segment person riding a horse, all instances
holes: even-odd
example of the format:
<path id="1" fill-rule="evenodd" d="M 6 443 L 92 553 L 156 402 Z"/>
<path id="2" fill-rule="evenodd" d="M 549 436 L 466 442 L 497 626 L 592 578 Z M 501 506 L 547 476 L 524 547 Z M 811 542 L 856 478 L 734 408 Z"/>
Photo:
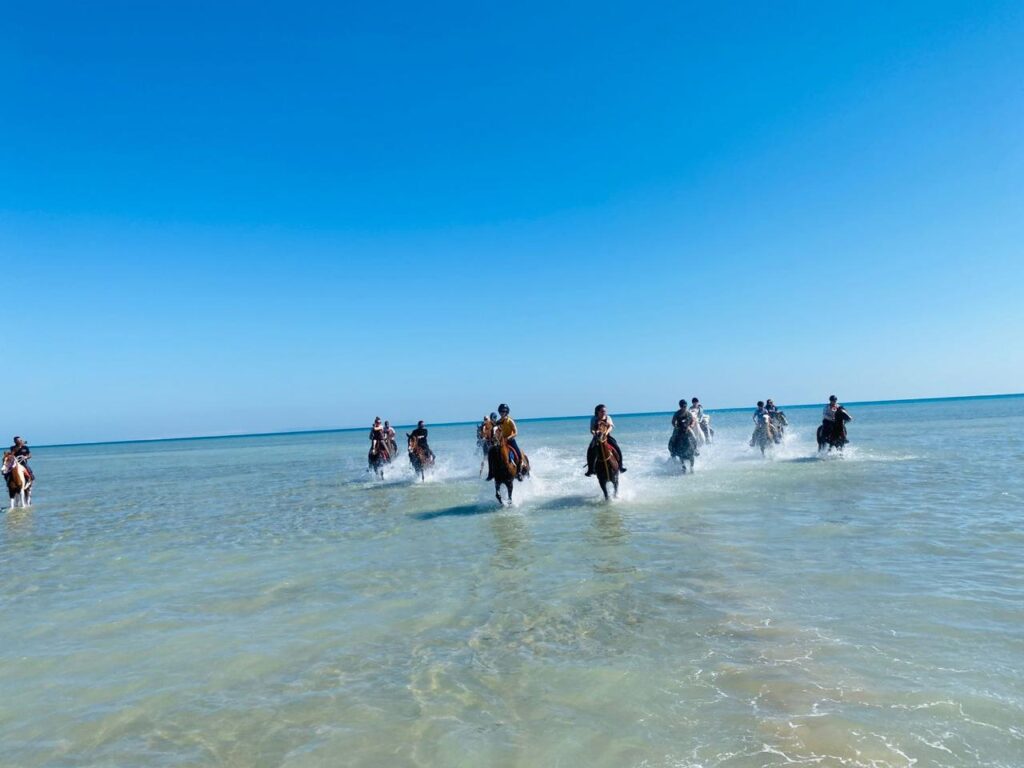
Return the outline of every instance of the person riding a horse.
<path id="1" fill-rule="evenodd" d="M 380 417 L 376 417 L 371 428 L 369 435 L 369 439 L 371 442 L 371 454 L 375 455 L 382 451 L 386 461 L 390 461 L 392 457 L 388 444 L 387 435 L 381 422 Z"/>
<path id="2" fill-rule="evenodd" d="M 35 477 L 33 471 L 28 465 L 28 461 L 31 457 L 31 450 L 20 436 L 13 437 L 13 445 L 8 449 L 14 458 L 20 463 L 28 475 L 31 481 L 35 482 Z M 4 477 L 8 473 L 4 470 Z"/>
<path id="3" fill-rule="evenodd" d="M 392 456 L 397 455 L 398 450 L 397 448 L 396 433 L 395 429 L 391 426 L 389 421 L 385 419 L 383 426 L 384 435 L 389 452 Z"/>
<path id="4" fill-rule="evenodd" d="M 497 419 L 497 413 L 484 416 L 481 423 L 477 426 L 476 435 L 479 447 L 485 450 L 493 440 L 493 435 L 494 429 Z"/>
<path id="5" fill-rule="evenodd" d="M 672 425 L 674 429 L 696 429 L 698 424 L 698 420 L 695 412 L 689 409 L 686 399 L 679 400 L 679 408 L 674 414 L 672 418 Z"/>
<path id="6" fill-rule="evenodd" d="M 620 473 L 626 471 L 623 461 L 622 451 L 615 438 L 611 436 L 614 424 L 604 404 L 600 404 L 595 407 L 595 411 L 590 423 L 590 431 L 593 437 L 587 452 L 587 467 L 586 476 L 592 476 L 595 471 L 595 465 L 598 455 L 598 441 L 603 437 L 616 453 L 618 460 Z"/>
<path id="7" fill-rule="evenodd" d="M 822 431 L 822 437 L 827 441 L 830 439 L 835 422 L 838 405 L 837 395 L 830 395 L 828 404 L 825 405 L 823 410 Z"/>
<path id="8" fill-rule="evenodd" d="M 433 460 L 436 458 L 428 443 L 428 431 L 425 427 L 424 421 L 420 420 L 417 424 L 417 428 L 410 433 L 410 437 L 415 438 L 417 447 Z"/>
<path id="9" fill-rule="evenodd" d="M 769 416 L 771 425 L 774 431 L 774 438 L 777 443 L 781 442 L 785 428 L 788 426 L 788 420 L 783 411 L 778 409 L 771 398 L 766 400 L 765 409 Z"/>
<path id="10" fill-rule="evenodd" d="M 508 447 L 509 455 L 516 467 L 517 475 L 522 474 L 522 453 L 516 441 L 517 431 L 516 425 L 510 416 L 510 410 L 507 404 L 501 403 L 498 408 L 499 419 L 495 425 L 495 437 L 499 440 L 504 440 Z M 489 474 L 488 480 L 492 480 L 493 476 Z"/>
<path id="11" fill-rule="evenodd" d="M 700 424 L 703 419 L 704 414 L 702 405 L 697 397 L 693 397 L 690 404 L 689 410 L 694 417 L 697 423 Z M 685 400 L 679 402 L 685 405 Z"/>
<path id="12" fill-rule="evenodd" d="M 764 401 L 758 401 L 756 410 L 752 417 L 755 425 L 750 442 L 751 447 L 757 442 L 758 434 L 763 430 L 768 430 L 768 437 L 774 440 L 774 436 L 771 423 L 771 414 L 767 409 Z"/>

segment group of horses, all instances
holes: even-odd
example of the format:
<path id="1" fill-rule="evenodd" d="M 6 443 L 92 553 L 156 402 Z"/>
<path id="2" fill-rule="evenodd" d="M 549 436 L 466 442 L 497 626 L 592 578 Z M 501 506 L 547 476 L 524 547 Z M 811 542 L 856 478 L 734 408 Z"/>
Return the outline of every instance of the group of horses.
<path id="1" fill-rule="evenodd" d="M 761 416 L 755 424 L 755 429 L 750 441 L 750 446 L 758 448 L 763 456 L 767 449 L 782 442 L 788 421 L 783 411 L 771 411 Z"/>
<path id="2" fill-rule="evenodd" d="M 714 431 L 710 425 L 710 418 L 709 414 L 703 414 L 699 420 L 687 420 L 676 423 L 668 444 L 668 449 L 671 457 L 679 460 L 683 474 L 687 474 L 687 464 L 690 472 L 694 472 L 695 459 L 699 454 L 699 446 L 710 443 L 713 439 Z"/>
<path id="3" fill-rule="evenodd" d="M 368 467 L 378 479 L 383 479 L 385 467 L 390 464 L 398 455 L 398 445 L 392 436 L 383 441 L 373 440 L 368 455 Z M 421 480 L 425 480 L 426 471 L 434 465 L 434 457 L 426 447 L 412 434 L 407 434 L 407 447 L 408 457 L 415 474 L 419 476 Z"/>
<path id="4" fill-rule="evenodd" d="M 10 451 L 4 451 L 2 465 L 10 500 L 10 508 L 14 510 L 15 506 L 26 507 L 31 505 L 31 500 L 33 480 L 27 469 L 22 465 L 21 460 Z"/>
<path id="5" fill-rule="evenodd" d="M 482 477 L 484 467 L 488 467 L 488 479 L 493 479 L 496 498 L 500 504 L 512 503 L 514 481 L 530 477 L 530 462 L 524 452 L 517 462 L 514 452 L 504 437 L 497 435 L 478 438 L 478 447 L 482 454 L 480 473 Z M 699 447 L 712 442 L 714 434 L 708 413 L 699 420 L 688 420 L 677 423 L 667 445 L 671 458 L 679 460 L 683 474 L 694 471 L 695 458 L 699 455 Z M 587 450 L 596 452 L 588 457 L 588 465 L 592 466 L 605 500 L 618 495 L 621 466 L 618 454 L 609 442 L 607 433 L 598 431 Z M 750 444 L 759 448 L 763 455 L 767 448 L 782 441 L 788 422 L 783 411 L 765 415 L 757 425 Z M 846 423 L 852 418 L 841 405 L 831 429 L 824 424 L 817 429 L 818 450 L 842 450 L 847 441 Z M 397 446 L 392 439 L 385 444 L 374 441 L 368 457 L 369 468 L 382 480 L 385 467 L 397 453 Z M 415 473 L 423 480 L 426 472 L 434 463 L 434 458 L 411 433 L 408 437 L 408 457 Z M 504 485 L 508 499 L 502 498 L 501 489 Z"/>

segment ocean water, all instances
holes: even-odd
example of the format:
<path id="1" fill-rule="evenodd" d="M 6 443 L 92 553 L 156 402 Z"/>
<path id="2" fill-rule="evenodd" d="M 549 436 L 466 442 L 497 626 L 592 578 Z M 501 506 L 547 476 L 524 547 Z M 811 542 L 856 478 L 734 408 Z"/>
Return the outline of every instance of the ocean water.
<path id="1" fill-rule="evenodd" d="M 439 465 L 426 483 L 416 483 L 403 456 L 381 483 L 365 473 L 366 431 L 37 449 L 33 465 L 39 477 L 35 507 L 4 514 L 0 534 L 0 765 L 7 766 L 871 766 L 1023 766 L 1024 745 L 1024 398 L 852 407 L 851 445 L 844 456 L 818 459 L 813 441 L 819 410 L 791 410 L 787 441 L 764 459 L 748 447 L 749 414 L 716 414 L 716 444 L 703 449 L 694 476 L 683 476 L 667 460 L 668 416 L 616 418 L 628 465 L 619 500 L 603 502 L 596 481 L 582 476 L 588 428 L 584 419 L 522 423 L 520 442 L 533 461 L 534 478 L 516 486 L 516 505 L 500 509 L 479 473 L 472 425 L 431 430 Z"/>

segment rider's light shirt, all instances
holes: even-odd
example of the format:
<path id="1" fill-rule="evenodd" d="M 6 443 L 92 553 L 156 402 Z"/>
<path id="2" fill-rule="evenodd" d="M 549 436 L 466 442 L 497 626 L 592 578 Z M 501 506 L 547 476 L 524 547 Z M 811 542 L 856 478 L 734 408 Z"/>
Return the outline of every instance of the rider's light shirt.
<path id="1" fill-rule="evenodd" d="M 691 407 L 690 411 L 694 414 L 698 421 L 703 418 L 703 409 L 702 405 L 698 403 L 697 405 Z"/>
<path id="2" fill-rule="evenodd" d="M 830 404 L 825 405 L 823 412 L 823 420 L 833 421 L 835 420 L 837 407 Z"/>
<path id="3" fill-rule="evenodd" d="M 614 423 L 610 416 L 606 416 L 602 419 L 600 419 L 596 416 L 592 416 L 590 423 L 590 430 L 592 433 L 597 431 L 600 426 L 606 431 L 609 432 L 614 428 Z"/>

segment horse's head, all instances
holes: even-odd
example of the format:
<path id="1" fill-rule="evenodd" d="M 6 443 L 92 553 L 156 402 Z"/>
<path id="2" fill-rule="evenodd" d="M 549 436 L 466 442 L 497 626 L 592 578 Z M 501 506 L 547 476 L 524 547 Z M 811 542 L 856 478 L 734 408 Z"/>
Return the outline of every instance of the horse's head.
<path id="1" fill-rule="evenodd" d="M 417 448 L 418 442 L 415 436 L 414 437 L 411 433 L 407 433 L 407 447 L 410 452 L 414 451 Z"/>
<path id="2" fill-rule="evenodd" d="M 8 472 L 13 466 L 16 462 L 16 459 L 11 451 L 5 451 L 3 455 L 2 465 L 4 472 Z"/>

